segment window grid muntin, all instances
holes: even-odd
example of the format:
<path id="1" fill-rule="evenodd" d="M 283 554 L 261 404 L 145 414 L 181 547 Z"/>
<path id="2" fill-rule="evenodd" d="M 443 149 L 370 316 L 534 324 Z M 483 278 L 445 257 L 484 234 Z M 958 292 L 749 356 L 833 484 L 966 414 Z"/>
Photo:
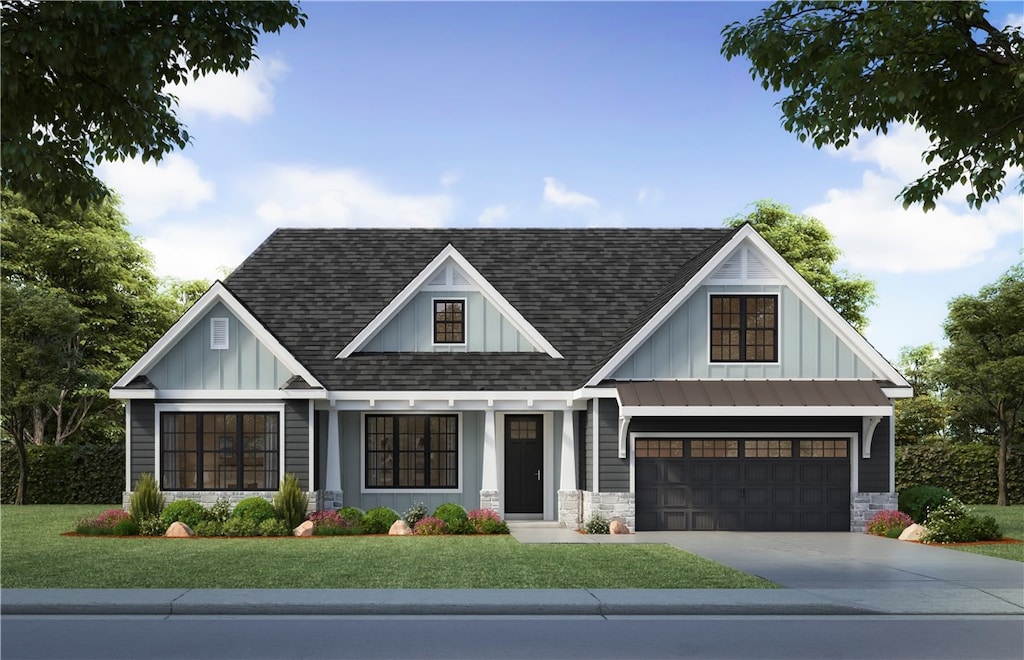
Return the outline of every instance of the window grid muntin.
<path id="1" fill-rule="evenodd" d="M 458 415 L 366 415 L 365 485 L 367 489 L 393 488 L 398 489 L 453 489 L 458 487 Z"/>
<path id="2" fill-rule="evenodd" d="M 690 457 L 697 458 L 735 458 L 739 456 L 739 440 L 690 440 Z"/>
<path id="3" fill-rule="evenodd" d="M 280 417 L 278 413 L 184 412 L 165 412 L 160 415 L 161 432 L 161 488 L 165 490 L 273 490 L 279 486 L 280 445 Z"/>
<path id="4" fill-rule="evenodd" d="M 800 440 L 799 452 L 800 458 L 844 458 L 848 457 L 848 440 L 813 439 L 811 440 Z"/>
<path id="5" fill-rule="evenodd" d="M 754 440 L 748 439 L 744 441 L 744 457 L 751 458 L 791 458 L 793 455 L 793 440 L 761 440 L 763 439 Z"/>
<path id="6" fill-rule="evenodd" d="M 774 294 L 762 295 L 711 295 L 710 300 L 710 362 L 776 362 L 778 358 L 778 296 Z"/>
<path id="7" fill-rule="evenodd" d="M 684 440 L 680 439 L 644 438 L 637 438 L 634 443 L 634 453 L 636 458 L 684 458 Z"/>
<path id="8" fill-rule="evenodd" d="M 466 344 L 465 331 L 465 300 L 459 299 L 434 299 L 433 304 L 433 339 L 435 344 Z"/>

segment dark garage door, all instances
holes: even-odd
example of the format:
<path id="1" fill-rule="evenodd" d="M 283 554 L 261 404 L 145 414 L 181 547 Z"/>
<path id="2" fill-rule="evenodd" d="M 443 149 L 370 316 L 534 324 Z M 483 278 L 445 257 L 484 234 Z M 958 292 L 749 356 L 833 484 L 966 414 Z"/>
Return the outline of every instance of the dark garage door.
<path id="1" fill-rule="evenodd" d="M 850 498 L 849 444 L 847 439 L 723 439 L 637 438 L 635 442 L 636 525 L 637 531 L 676 530 L 813 531 L 848 531 Z"/>

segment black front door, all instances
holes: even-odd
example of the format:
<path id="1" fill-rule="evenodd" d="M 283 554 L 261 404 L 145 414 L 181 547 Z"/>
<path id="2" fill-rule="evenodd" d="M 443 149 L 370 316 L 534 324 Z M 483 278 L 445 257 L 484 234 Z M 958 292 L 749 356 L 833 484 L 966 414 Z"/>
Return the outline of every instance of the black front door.
<path id="1" fill-rule="evenodd" d="M 507 415 L 505 419 L 505 509 L 506 513 L 543 513 L 543 466 L 542 415 Z"/>

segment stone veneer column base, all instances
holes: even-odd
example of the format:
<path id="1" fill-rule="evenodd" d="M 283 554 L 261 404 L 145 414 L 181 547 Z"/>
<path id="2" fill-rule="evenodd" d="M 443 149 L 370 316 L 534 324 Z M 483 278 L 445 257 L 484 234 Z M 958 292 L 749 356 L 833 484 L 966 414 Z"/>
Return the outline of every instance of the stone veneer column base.
<path id="1" fill-rule="evenodd" d="M 898 510 L 898 494 L 885 492 L 853 493 L 851 500 L 850 532 L 864 532 L 870 519 L 880 510 Z"/>
<path id="2" fill-rule="evenodd" d="M 321 490 L 315 492 L 315 497 L 310 499 L 313 506 L 313 510 L 336 510 L 340 509 L 344 506 L 343 491 L 340 490 L 336 491 Z"/>
<path id="3" fill-rule="evenodd" d="M 567 528 L 576 530 L 580 529 L 582 524 L 581 517 L 581 491 L 576 490 L 566 491 L 560 490 L 558 493 L 558 503 L 557 520 Z"/>
<path id="4" fill-rule="evenodd" d="M 481 490 L 479 507 L 482 509 L 490 509 L 496 512 L 501 516 L 502 512 L 500 506 L 500 491 L 494 490 Z"/>
<path id="5" fill-rule="evenodd" d="M 215 504 L 220 499 L 227 499 L 232 508 L 242 500 L 251 497 L 262 497 L 272 503 L 276 491 L 160 491 L 164 497 L 165 505 L 175 501 L 187 499 L 195 501 L 207 508 Z M 312 512 L 319 503 L 319 492 L 308 492 L 309 500 L 308 511 Z M 122 495 L 122 505 L 125 510 L 129 510 L 131 491 L 125 491 Z M 339 507 L 340 509 L 341 491 L 337 492 Z"/>
<path id="6" fill-rule="evenodd" d="M 626 524 L 630 531 L 635 531 L 635 497 L 633 493 L 625 492 L 598 492 L 582 491 L 583 502 L 582 507 L 582 523 L 594 515 L 598 515 L 610 521 L 617 519 Z"/>

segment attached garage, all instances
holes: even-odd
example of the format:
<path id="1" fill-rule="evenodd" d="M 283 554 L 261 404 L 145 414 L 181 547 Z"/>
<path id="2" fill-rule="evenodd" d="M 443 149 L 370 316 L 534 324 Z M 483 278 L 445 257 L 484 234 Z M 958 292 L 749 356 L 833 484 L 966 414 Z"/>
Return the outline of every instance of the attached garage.
<path id="1" fill-rule="evenodd" d="M 636 525 L 638 531 L 682 530 L 809 531 L 847 531 L 850 526 L 850 438 L 781 438 L 639 437 L 634 440 L 635 464 Z"/>

